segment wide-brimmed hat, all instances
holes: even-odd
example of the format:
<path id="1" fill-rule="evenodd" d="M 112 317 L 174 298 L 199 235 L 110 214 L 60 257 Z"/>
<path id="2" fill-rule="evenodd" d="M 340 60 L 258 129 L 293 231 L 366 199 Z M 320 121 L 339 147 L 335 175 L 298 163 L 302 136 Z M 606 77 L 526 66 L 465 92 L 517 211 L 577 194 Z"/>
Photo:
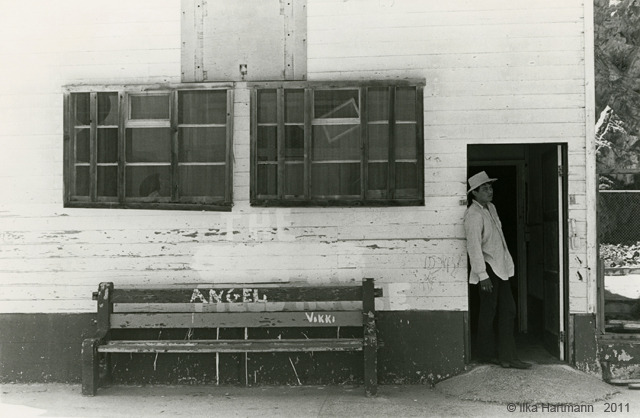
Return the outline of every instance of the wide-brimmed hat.
<path id="1" fill-rule="evenodd" d="M 467 192 L 467 194 L 484 184 L 489 182 L 493 182 L 499 179 L 494 178 L 490 178 L 485 171 L 481 171 L 468 179 L 469 189 Z"/>

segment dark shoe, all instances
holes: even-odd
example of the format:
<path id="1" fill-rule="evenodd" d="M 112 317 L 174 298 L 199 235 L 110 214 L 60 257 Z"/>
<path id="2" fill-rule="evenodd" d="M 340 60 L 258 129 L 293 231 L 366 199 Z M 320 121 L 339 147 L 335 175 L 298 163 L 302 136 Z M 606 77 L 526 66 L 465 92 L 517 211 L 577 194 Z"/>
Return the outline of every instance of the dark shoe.
<path id="1" fill-rule="evenodd" d="M 524 362 L 520 360 L 516 359 L 511 362 L 513 364 L 518 364 L 521 368 L 526 369 L 528 369 L 532 367 L 532 366 L 530 363 Z"/>
<path id="2" fill-rule="evenodd" d="M 505 368 L 526 369 L 527 369 L 531 368 L 531 364 L 523 362 L 519 360 L 513 360 L 509 362 L 502 362 L 500 363 L 501 367 Z"/>

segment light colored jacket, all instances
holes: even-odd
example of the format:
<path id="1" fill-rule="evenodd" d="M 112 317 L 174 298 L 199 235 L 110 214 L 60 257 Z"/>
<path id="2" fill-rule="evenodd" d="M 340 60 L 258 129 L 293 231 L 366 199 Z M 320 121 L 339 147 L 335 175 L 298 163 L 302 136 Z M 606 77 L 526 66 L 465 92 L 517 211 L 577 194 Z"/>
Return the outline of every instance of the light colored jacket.
<path id="1" fill-rule="evenodd" d="M 485 263 L 489 264 L 497 276 L 503 280 L 507 280 L 514 275 L 514 264 L 506 243 L 499 218 L 495 206 L 489 202 L 486 209 L 475 200 L 467 209 L 464 216 L 464 225 L 467 242 L 467 251 L 469 255 L 471 269 L 469 277 L 469 283 L 474 284 L 489 277 L 487 272 Z"/>

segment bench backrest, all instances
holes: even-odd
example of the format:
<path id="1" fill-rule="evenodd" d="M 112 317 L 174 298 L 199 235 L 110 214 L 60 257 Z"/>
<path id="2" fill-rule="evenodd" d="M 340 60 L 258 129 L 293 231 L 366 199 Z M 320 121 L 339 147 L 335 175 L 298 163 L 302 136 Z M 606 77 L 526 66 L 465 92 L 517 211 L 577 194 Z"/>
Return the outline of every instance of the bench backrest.
<path id="1" fill-rule="evenodd" d="M 352 326 L 361 327 L 374 320 L 375 312 L 375 298 L 382 295 L 381 289 L 375 289 L 373 279 L 364 279 L 362 285 L 305 287 L 279 284 L 262 284 L 255 287 L 234 287 L 218 285 L 200 285 L 196 287 L 152 288 L 114 288 L 113 283 L 101 283 L 94 297 L 98 305 L 98 336 L 103 337 L 112 329 L 173 328 L 252 328 L 275 327 L 341 327 Z"/>

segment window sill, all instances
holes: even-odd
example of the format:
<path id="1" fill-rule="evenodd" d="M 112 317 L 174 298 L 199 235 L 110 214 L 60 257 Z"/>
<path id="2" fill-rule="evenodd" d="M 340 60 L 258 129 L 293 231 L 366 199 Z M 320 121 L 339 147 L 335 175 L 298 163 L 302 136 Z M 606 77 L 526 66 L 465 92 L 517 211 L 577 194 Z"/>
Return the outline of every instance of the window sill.
<path id="1" fill-rule="evenodd" d="M 224 211 L 229 212 L 233 209 L 231 204 L 196 204 L 174 203 L 136 203 L 130 202 L 126 203 L 110 202 L 67 202 L 63 207 L 70 208 L 92 208 L 115 209 L 131 209 L 154 210 L 170 210 L 193 211 Z"/>
<path id="2" fill-rule="evenodd" d="M 424 200 L 417 199 L 387 200 L 382 201 L 368 200 L 285 200 L 253 199 L 250 206 L 259 207 L 389 207 L 412 206 L 424 206 Z"/>

